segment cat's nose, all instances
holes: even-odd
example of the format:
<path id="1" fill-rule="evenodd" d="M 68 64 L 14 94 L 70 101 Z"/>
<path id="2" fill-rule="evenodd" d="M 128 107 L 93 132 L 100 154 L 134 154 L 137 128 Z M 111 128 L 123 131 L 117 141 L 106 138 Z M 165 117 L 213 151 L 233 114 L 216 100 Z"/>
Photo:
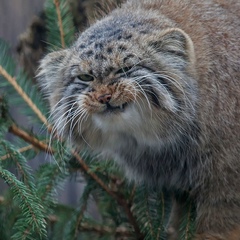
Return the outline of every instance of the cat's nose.
<path id="1" fill-rule="evenodd" d="M 98 97 L 98 101 L 103 104 L 104 104 L 108 103 L 111 99 L 112 95 L 110 94 L 104 94 Z"/>

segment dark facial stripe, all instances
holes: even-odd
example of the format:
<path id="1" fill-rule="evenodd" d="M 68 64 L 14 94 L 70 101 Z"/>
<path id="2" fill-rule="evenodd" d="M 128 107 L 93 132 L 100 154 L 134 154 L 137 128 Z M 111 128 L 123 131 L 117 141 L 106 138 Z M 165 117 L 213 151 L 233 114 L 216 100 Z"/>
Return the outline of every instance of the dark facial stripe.
<path id="1" fill-rule="evenodd" d="M 141 82 L 140 85 L 143 85 L 143 89 L 146 89 L 146 91 L 145 91 L 148 96 L 150 97 L 151 101 L 155 107 L 160 108 L 161 106 L 160 102 L 159 101 L 157 93 L 155 92 L 153 87 L 151 85 L 153 84 L 150 82 L 151 81 L 145 80 Z"/>
<path id="2" fill-rule="evenodd" d="M 162 86 L 168 91 L 170 95 L 174 97 L 174 99 L 178 104 L 179 106 L 182 105 L 182 102 L 176 94 L 172 87 L 173 84 L 170 82 L 168 82 L 168 79 L 163 77 L 158 76 L 154 75 L 158 78 L 157 79 Z M 142 68 L 144 68 L 148 70 L 152 73 L 155 74 L 156 72 L 152 69 L 148 67 L 142 66 Z"/>
<path id="3" fill-rule="evenodd" d="M 130 58 L 134 58 L 135 56 L 132 54 L 127 55 L 125 58 L 124 56 L 123 63 L 124 64 L 126 64 L 126 61 L 130 59 Z"/>
<path id="4" fill-rule="evenodd" d="M 140 69 L 144 70 L 149 70 L 145 72 L 148 74 L 150 73 L 154 74 L 153 77 L 156 80 L 165 88 L 172 97 L 177 104 L 178 108 L 179 107 L 183 106 L 183 103 L 181 99 L 180 99 L 172 88 L 172 83 L 170 83 L 169 84 L 168 79 L 158 76 L 160 77 L 157 77 L 155 71 L 148 67 L 143 66 L 141 65 L 137 65 L 131 73 L 132 74 L 127 74 L 130 76 L 126 76 L 129 78 L 134 77 L 142 77 L 145 75 L 144 74 L 137 71 Z M 151 77 L 148 77 L 148 81 L 147 79 L 140 79 L 142 80 L 138 83 L 141 85 L 143 85 L 143 89 L 147 89 L 146 94 L 148 94 L 151 99 L 152 103 L 157 107 L 160 107 L 161 105 L 158 100 L 156 92 L 154 90 L 154 85 L 155 83 L 151 81 Z M 147 84 L 149 86 L 144 86 L 145 83 L 145 85 Z M 151 86 L 152 84 L 152 88 Z"/>
<path id="5" fill-rule="evenodd" d="M 134 72 L 138 72 L 136 71 L 142 68 L 140 67 L 136 65 L 137 66 L 131 66 L 133 67 L 129 66 L 131 67 L 126 67 L 127 70 L 127 68 L 128 68 L 127 72 L 126 70 L 124 71 L 124 69 L 125 67 L 124 67 L 118 70 L 121 71 L 122 69 L 123 73 L 120 74 L 120 77 L 131 78 L 134 74 Z"/>
<path id="6" fill-rule="evenodd" d="M 174 90 L 171 88 L 171 83 L 167 82 L 167 79 L 166 79 L 162 77 L 157 77 L 158 81 L 165 87 L 168 92 L 170 92 L 170 94 L 174 96 L 175 94 Z M 142 66 L 143 68 L 148 70 L 152 73 L 154 74 L 156 73 L 155 70 L 151 69 L 150 67 Z"/>
<path id="7" fill-rule="evenodd" d="M 67 97 L 68 96 L 74 95 L 77 94 L 82 94 L 84 90 L 85 90 L 89 87 L 86 85 L 83 86 L 79 84 L 72 84 L 66 88 L 65 89 L 63 93 L 63 95 Z"/>
<path id="8" fill-rule="evenodd" d="M 161 84 L 162 85 L 163 85 L 170 94 L 174 96 L 175 94 L 173 90 L 165 78 L 161 77 L 157 77 L 157 79 Z"/>
<path id="9" fill-rule="evenodd" d="M 161 106 L 157 96 L 157 94 L 153 89 L 152 87 L 149 87 L 149 91 L 147 91 L 147 96 L 148 94 L 151 98 L 152 102 L 155 107 L 160 108 Z"/>

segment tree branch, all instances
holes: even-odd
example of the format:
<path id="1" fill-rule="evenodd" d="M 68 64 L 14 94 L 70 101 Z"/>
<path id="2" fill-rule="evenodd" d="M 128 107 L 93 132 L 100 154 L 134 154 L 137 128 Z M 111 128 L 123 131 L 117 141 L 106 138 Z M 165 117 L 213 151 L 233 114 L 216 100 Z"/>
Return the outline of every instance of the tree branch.
<path id="1" fill-rule="evenodd" d="M 89 232 L 93 232 L 97 233 L 101 235 L 106 234 L 112 234 L 119 235 L 123 237 L 132 237 L 133 235 L 133 233 L 129 231 L 126 227 L 118 227 L 114 229 L 107 226 L 103 226 L 99 225 L 96 224 L 92 225 L 86 223 L 82 223 L 78 226 L 78 230 L 82 232 L 82 231 Z M 50 215 L 49 217 L 48 215 L 48 219 L 51 223 L 55 223 L 58 222 L 58 217 L 54 215 Z"/>
<path id="2" fill-rule="evenodd" d="M 54 2 L 56 9 L 58 21 L 58 23 L 60 34 L 62 48 L 65 48 L 64 33 L 61 14 L 60 7 L 60 5 L 59 0 L 54 0 Z"/>
<path id="3" fill-rule="evenodd" d="M 103 189 L 117 201 L 119 205 L 121 205 L 124 209 L 129 220 L 129 221 L 132 225 L 139 240 L 142 239 L 144 239 L 143 235 L 141 233 L 136 220 L 133 215 L 131 211 L 131 204 L 130 204 L 121 196 L 118 195 L 120 194 L 117 194 L 111 191 L 104 183 L 95 173 L 91 172 L 88 166 L 87 165 L 76 152 L 72 152 L 73 156 L 77 159 L 79 163 L 85 172 L 95 180 Z"/>
<path id="4" fill-rule="evenodd" d="M 23 139 L 27 142 L 31 144 L 38 149 L 47 153 L 52 154 L 54 153 L 54 150 L 51 148 L 45 143 L 41 141 L 40 141 L 26 132 L 15 125 L 13 125 L 9 128 L 9 132 L 10 132 L 15 135 Z"/>
<path id="5" fill-rule="evenodd" d="M 24 100 L 35 113 L 42 122 L 47 126 L 48 126 L 48 123 L 46 118 L 34 103 L 19 85 L 16 80 L 15 78 L 8 74 L 6 70 L 0 65 L 0 75 L 2 75 L 15 89 L 18 93 Z"/>
<path id="6" fill-rule="evenodd" d="M 18 149 L 17 151 L 21 153 L 25 152 L 31 149 L 33 149 L 34 146 L 32 145 L 28 145 L 28 146 Z M 11 154 L 7 154 L 1 157 L 0 156 L 0 160 L 5 160 L 11 157 Z"/>
<path id="7" fill-rule="evenodd" d="M 139 240 L 144 238 L 139 228 L 136 220 L 131 211 L 131 204 L 126 201 L 118 192 L 118 194 L 112 191 L 95 173 L 90 170 L 88 166 L 76 151 L 72 150 L 71 152 L 72 154 L 77 160 L 84 172 L 96 181 L 99 185 L 101 187 L 111 196 L 118 202 L 118 204 L 122 206 L 131 224 L 132 225 Z M 23 130 L 19 128 L 15 125 L 12 125 L 9 129 L 10 132 L 30 143 L 37 148 L 42 151 L 44 151 L 50 154 L 54 154 L 55 150 L 50 147 L 46 144 L 33 137 Z"/>
<path id="8" fill-rule="evenodd" d="M 123 227 L 118 227 L 115 229 L 113 229 L 109 227 L 105 226 L 89 225 L 85 223 L 81 223 L 79 227 L 79 230 L 82 231 L 87 231 L 94 232 L 98 233 L 102 235 L 103 234 L 111 234 L 115 233 L 115 235 L 119 235 L 123 237 L 132 237 L 133 235 L 127 228 Z"/>

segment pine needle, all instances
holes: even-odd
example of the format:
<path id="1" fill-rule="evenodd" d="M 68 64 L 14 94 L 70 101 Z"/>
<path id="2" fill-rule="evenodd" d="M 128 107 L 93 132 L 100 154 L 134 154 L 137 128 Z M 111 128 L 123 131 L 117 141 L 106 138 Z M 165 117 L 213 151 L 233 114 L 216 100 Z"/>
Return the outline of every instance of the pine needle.
<path id="1" fill-rule="evenodd" d="M 13 235 L 11 239 L 17 240 L 18 239 L 26 239 L 27 237 L 25 230 L 29 228 L 30 233 L 37 231 L 39 238 L 42 239 L 46 234 L 46 222 L 44 218 L 42 206 L 39 203 L 38 199 L 36 195 L 30 192 L 29 188 L 28 188 L 11 173 L 7 170 L 3 169 L 0 165 L 0 175 L 10 186 L 16 200 L 19 201 L 19 206 L 22 211 L 22 217 L 18 219 L 14 227 L 18 229 L 17 233 Z"/>
<path id="2" fill-rule="evenodd" d="M 29 106 L 36 114 L 41 121 L 45 124 L 48 125 L 47 120 L 46 118 L 33 102 L 23 90 L 18 84 L 16 81 L 16 79 L 8 74 L 4 68 L 0 65 L 0 73 L 15 89 L 19 94 L 25 101 Z"/>
<path id="3" fill-rule="evenodd" d="M 61 13 L 60 8 L 60 4 L 58 0 L 54 0 L 54 2 L 56 9 L 58 21 L 58 23 L 60 34 L 62 48 L 66 48 L 65 47 L 64 32 L 63 27 Z"/>

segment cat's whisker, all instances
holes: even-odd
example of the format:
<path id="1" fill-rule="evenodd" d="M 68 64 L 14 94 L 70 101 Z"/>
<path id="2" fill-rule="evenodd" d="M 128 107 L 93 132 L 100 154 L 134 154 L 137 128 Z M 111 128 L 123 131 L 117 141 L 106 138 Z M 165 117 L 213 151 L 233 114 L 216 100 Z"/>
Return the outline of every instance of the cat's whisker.
<path id="1" fill-rule="evenodd" d="M 134 83 L 136 84 L 139 90 L 139 94 L 140 93 L 143 95 L 147 102 L 149 108 L 151 112 L 152 115 L 152 109 L 151 104 L 148 98 L 148 97 L 145 92 L 141 85 L 136 81 Z"/>
<path id="2" fill-rule="evenodd" d="M 163 71 L 159 71 L 154 74 L 155 75 L 164 79 L 168 81 L 172 84 L 182 93 L 184 97 L 183 99 L 188 101 L 188 102 L 192 107 L 193 108 L 192 104 L 188 97 L 187 96 L 183 87 L 176 79 L 169 75 L 166 75 L 167 72 L 166 71 L 164 75 L 162 72 Z M 177 75 L 175 74 L 178 79 L 179 77 L 182 83 L 183 81 L 185 85 L 189 87 L 190 85 L 183 80 L 185 79 L 183 79 Z"/>
<path id="3" fill-rule="evenodd" d="M 84 141 L 90 148 L 91 150 L 92 148 L 92 147 L 87 141 L 84 137 L 83 135 L 82 128 L 82 124 L 88 117 L 88 113 L 86 109 L 81 115 L 81 116 L 78 121 L 78 132 Z"/>
<path id="4" fill-rule="evenodd" d="M 168 95 L 170 99 L 175 100 L 173 101 L 177 102 L 177 99 L 175 99 L 175 96 L 168 91 L 165 86 L 158 81 L 158 80 L 153 77 L 155 75 L 153 74 L 149 74 L 139 77 L 137 81 L 141 84 L 146 92 L 152 93 L 150 94 L 153 95 L 153 93 L 156 98 L 160 98 L 152 91 L 147 89 L 149 88 L 149 87 L 157 89 L 157 90 L 160 94 L 163 90 L 164 88 L 166 94 Z M 147 80 L 150 82 L 148 83 L 144 83 L 146 79 Z M 176 110 L 172 111 L 175 112 L 176 112 Z M 152 84 L 150 84 L 151 81 Z M 143 82 L 144 84 L 141 83 Z"/>
<path id="5" fill-rule="evenodd" d="M 80 118 L 81 120 L 81 115 L 86 111 L 82 108 L 78 107 L 76 110 L 74 115 L 73 115 L 71 119 L 71 123 L 69 129 L 70 134 L 69 138 L 72 139 L 72 134 L 74 131 L 75 127 L 79 120 Z M 75 121 L 75 120 L 77 117 L 78 119 Z"/>
<path id="6" fill-rule="evenodd" d="M 138 100 L 138 99 L 142 101 L 141 102 L 144 104 L 143 100 L 139 95 L 138 93 L 137 95 L 137 90 L 135 86 L 130 86 L 133 87 L 134 91 L 134 94 L 132 94 L 132 91 L 128 89 L 125 89 L 125 91 L 130 92 L 133 97 L 134 98 L 129 100 L 131 100 L 135 103 L 136 103 L 143 117 L 144 115 L 144 113 L 141 105 Z"/>
<path id="7" fill-rule="evenodd" d="M 49 148 L 51 147 L 54 135 L 55 137 L 56 135 L 57 143 L 57 147 L 60 153 L 59 147 L 61 147 L 64 150 L 66 150 L 62 147 L 61 146 L 62 144 L 61 140 L 59 140 L 63 138 L 63 133 L 65 124 L 63 124 L 64 120 L 66 123 L 66 115 L 70 116 L 69 115 L 70 110 L 71 112 L 71 107 L 70 109 L 64 112 L 64 114 L 60 115 L 60 117 L 55 121 L 50 135 Z M 61 109 L 62 110 L 68 108 L 72 105 L 72 102 L 67 102 L 62 105 L 58 106 L 57 107 L 57 103 L 55 106 L 56 106 L 53 112 L 54 113 L 55 113 Z M 61 157 L 60 155 L 61 159 L 63 159 L 62 155 Z M 67 100 L 65 99 L 60 99 L 63 100 Z M 55 117 L 56 119 L 56 116 Z"/>
<path id="8" fill-rule="evenodd" d="M 62 125 L 62 131 L 61 129 L 60 134 L 63 134 L 64 131 L 66 131 L 67 127 L 66 127 L 69 123 L 73 121 L 74 117 L 76 114 L 76 110 L 77 109 L 73 110 L 75 106 L 76 104 L 77 106 L 77 104 L 76 100 L 72 105 L 70 109 L 69 108 L 68 113 L 66 117 L 65 116 L 65 120 L 64 124 L 60 124 Z"/>
<path id="9" fill-rule="evenodd" d="M 65 128 L 66 123 L 68 123 L 71 119 L 70 114 L 72 111 L 72 107 L 74 107 L 70 105 L 71 107 L 71 108 L 66 111 L 63 115 L 60 115 L 59 120 L 58 118 L 55 122 L 55 125 L 56 131 L 59 137 L 61 138 L 63 137 L 63 133 Z"/>

